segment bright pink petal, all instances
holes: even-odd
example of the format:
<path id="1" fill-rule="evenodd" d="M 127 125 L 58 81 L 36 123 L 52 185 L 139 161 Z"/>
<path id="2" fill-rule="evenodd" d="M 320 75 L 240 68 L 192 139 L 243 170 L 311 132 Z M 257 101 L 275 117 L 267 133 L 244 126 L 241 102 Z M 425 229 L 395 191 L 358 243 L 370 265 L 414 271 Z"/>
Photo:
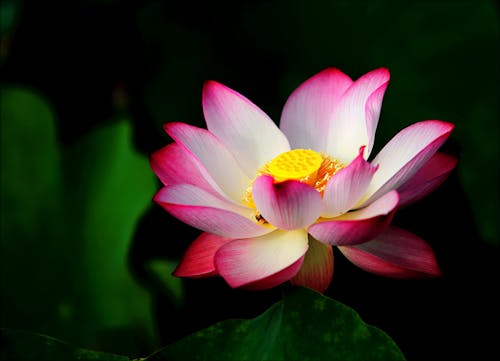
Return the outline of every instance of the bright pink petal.
<path id="1" fill-rule="evenodd" d="M 150 155 L 150 163 L 153 170 L 164 185 L 182 184 L 184 183 L 196 185 L 198 187 L 206 190 L 212 192 L 214 191 L 210 185 L 199 170 L 196 162 L 190 154 L 181 146 L 175 143 L 171 143 Z"/>
<path id="2" fill-rule="evenodd" d="M 382 102 L 384 93 L 390 78 L 390 72 L 385 68 L 378 68 L 364 75 L 355 81 L 345 92 L 337 106 L 333 115 L 332 121 L 327 138 L 327 153 L 343 162 L 348 163 L 357 156 L 359 147 L 364 145 L 367 146 L 365 156 L 367 158 L 372 148 Z"/>
<path id="3" fill-rule="evenodd" d="M 408 181 L 398 188 L 398 192 L 400 196 L 400 202 L 398 206 L 400 209 L 423 198 L 440 186 L 456 166 L 458 159 L 450 155 L 438 152 L 417 171 Z"/>
<path id="4" fill-rule="evenodd" d="M 396 191 L 391 191 L 371 204 L 367 207 L 356 211 L 346 213 L 338 217 L 311 225 L 308 230 L 311 235 L 322 243 L 334 245 L 351 245 L 365 242 L 375 237 L 386 229 L 390 223 L 394 215 L 398 202 L 399 197 Z"/>
<path id="5" fill-rule="evenodd" d="M 331 282 L 333 276 L 334 264 L 334 260 L 332 246 L 324 244 L 311 237 L 309 239 L 309 248 L 305 256 L 302 266 L 296 276 L 291 279 L 292 284 L 308 287 L 322 293 L 327 289 Z"/>
<path id="6" fill-rule="evenodd" d="M 249 177 L 253 178 L 257 170 L 280 153 L 290 150 L 290 146 L 286 137 L 276 125 L 263 111 L 242 95 L 231 89 L 215 81 L 209 81 L 204 84 L 203 95 L 203 110 L 208 129 L 219 138 L 235 157 L 242 168 Z"/>
<path id="7" fill-rule="evenodd" d="M 304 82 L 291 94 L 284 106 L 280 122 L 280 127 L 287 136 L 293 149 L 294 148 L 312 149 L 321 152 L 326 150 L 326 137 L 332 118 L 334 110 L 341 97 L 346 90 L 352 83 L 351 78 L 336 68 L 327 68 Z"/>
<path id="8" fill-rule="evenodd" d="M 344 213 L 351 209 L 361 198 L 364 194 L 377 168 L 368 163 L 363 157 L 364 146 L 359 149 L 359 155 L 346 167 L 340 170 L 332 177 L 328 183 L 323 196 L 324 205 L 324 209 L 322 213 L 322 217 L 329 218 L 334 217 Z"/>
<path id="9" fill-rule="evenodd" d="M 273 177 L 266 175 L 262 175 L 255 180 L 253 185 L 252 192 L 253 199 L 256 206 L 261 215 L 271 224 L 282 229 L 289 230 L 306 227 L 315 221 L 319 216 L 323 206 L 320 193 L 310 186 L 298 181 L 287 181 L 280 183 L 274 183 Z"/>
<path id="10" fill-rule="evenodd" d="M 402 229 L 392 227 L 372 241 L 355 246 L 339 247 L 340 251 L 354 264 L 366 271 L 388 277 L 399 278 L 420 278 L 441 276 L 441 272 L 432 249 L 427 243 L 415 235 Z"/>
<path id="11" fill-rule="evenodd" d="M 232 238 L 253 237 L 262 235 L 270 232 L 275 228 L 270 225 L 262 226 L 255 222 L 254 211 L 248 208 L 236 205 L 218 197 L 195 186 L 187 184 L 181 184 L 164 187 L 155 195 L 154 200 L 172 215 L 187 224 L 204 231 L 226 237 Z"/>
<path id="12" fill-rule="evenodd" d="M 165 130 L 175 141 L 183 146 L 193 155 L 197 162 L 199 170 L 206 180 L 218 193 L 237 204 L 241 204 L 241 200 L 250 182 L 250 180 L 241 169 L 233 156 L 227 149 L 215 136 L 205 129 L 192 126 L 182 123 L 174 122 L 165 124 Z"/>
<path id="13" fill-rule="evenodd" d="M 364 197 L 364 205 L 368 204 L 382 195 L 393 189 L 397 189 L 413 176 L 432 156 L 439 148 L 449 136 L 454 126 L 450 123 L 434 120 L 429 120 L 416 123 L 404 129 L 391 139 L 379 153 L 372 162 L 373 165 L 379 164 L 379 169 L 375 174 Z"/>
<path id="14" fill-rule="evenodd" d="M 221 247 L 215 254 L 215 265 L 218 272 L 232 288 L 247 286 L 251 288 L 270 288 L 291 278 L 298 272 L 304 255 L 308 248 L 308 236 L 306 230 L 284 231 L 278 230 L 260 237 L 234 240 Z M 259 280 L 265 284 L 259 287 Z"/>
<path id="15" fill-rule="evenodd" d="M 208 233 L 203 233 L 190 244 L 190 245 L 184 254 L 179 264 L 174 271 L 172 275 L 179 277 L 190 277 L 195 278 L 212 276 L 217 274 L 215 267 L 214 260 L 215 254 L 219 248 L 232 240 L 231 238 L 227 238 Z"/>

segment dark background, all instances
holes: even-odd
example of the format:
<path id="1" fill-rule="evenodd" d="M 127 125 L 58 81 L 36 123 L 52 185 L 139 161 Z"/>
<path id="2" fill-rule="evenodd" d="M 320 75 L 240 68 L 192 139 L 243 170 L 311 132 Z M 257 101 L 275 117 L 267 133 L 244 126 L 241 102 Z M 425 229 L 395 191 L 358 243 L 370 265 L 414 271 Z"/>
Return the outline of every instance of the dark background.
<path id="1" fill-rule="evenodd" d="M 203 81 L 213 79 L 241 92 L 277 121 L 287 96 L 304 80 L 328 66 L 336 66 L 354 79 L 377 67 L 388 67 L 392 74 L 382 110 L 373 154 L 399 130 L 414 122 L 426 119 L 441 119 L 457 125 L 443 150 L 460 158 L 457 168 L 441 188 L 424 200 L 398 213 L 393 222 L 419 235 L 433 247 L 444 274 L 441 279 L 420 281 L 392 280 L 364 273 L 336 253 L 334 280 L 325 294 L 354 308 L 364 320 L 387 331 L 410 360 L 453 359 L 462 355 L 474 360 L 489 359 L 497 352 L 498 328 L 498 213 L 499 109 L 498 6 L 492 1 L 255 1 L 183 2 L 159 1 L 2 1 L 0 60 L 2 68 L 2 89 L 19 88 L 35 93 L 53 113 L 56 139 L 63 157 L 94 132 L 127 118 L 133 148 L 144 159 L 171 140 L 162 131 L 162 123 L 176 120 L 204 127 L 200 98 Z M 99 331 L 98 336 L 66 331 L 97 322 L 91 317 L 75 316 L 72 323 L 62 326 L 57 316 L 45 312 L 43 285 L 52 279 L 17 275 L 19 266 L 30 267 L 27 262 L 13 260 L 12 253 L 34 258 L 36 251 L 7 232 L 2 232 L 3 294 L 1 327 L 22 328 L 44 333 L 84 347 L 125 354 L 142 355 L 219 320 L 234 317 L 255 317 L 281 297 L 280 289 L 260 292 L 233 291 L 220 279 L 173 281 L 166 286 L 161 281 L 199 232 L 177 221 L 151 202 L 152 191 L 126 242 L 126 264 L 135 282 L 149 294 L 154 336 L 141 335 L 139 329 L 118 326 Z M 50 287 L 58 289 L 71 282 L 71 297 L 105 298 L 104 294 L 81 295 L 70 276 Z M 74 240 L 66 239 L 66 249 L 50 265 L 65 264 L 78 253 L 71 245 Z M 160 274 L 151 271 L 150 260 L 169 260 Z M 25 272 L 44 273 L 33 265 Z M 135 178 L 124 175 L 124 182 L 133 183 Z M 50 241 L 37 236 L 38 245 Z M 62 267 L 51 276 L 65 274 Z M 11 210 L 2 202 L 2 213 Z M 63 198 L 76 196 L 68 191 Z"/>

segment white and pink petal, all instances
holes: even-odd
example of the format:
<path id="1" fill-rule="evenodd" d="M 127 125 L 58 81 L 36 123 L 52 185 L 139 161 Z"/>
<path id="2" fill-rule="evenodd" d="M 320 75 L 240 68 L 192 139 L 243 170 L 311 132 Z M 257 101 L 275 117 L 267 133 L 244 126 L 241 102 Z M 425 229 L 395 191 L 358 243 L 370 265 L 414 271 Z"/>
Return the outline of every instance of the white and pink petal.
<path id="1" fill-rule="evenodd" d="M 236 205 L 195 186 L 187 184 L 181 184 L 164 187 L 155 195 L 154 201 L 160 205 L 172 215 L 185 223 L 203 231 L 209 232 L 224 237 L 234 238 L 251 237 L 259 236 L 270 232 L 275 228 L 268 224 L 264 226 L 258 224 L 255 220 L 253 210 L 245 207 Z"/>
<path id="2" fill-rule="evenodd" d="M 290 280 L 292 284 L 310 288 L 322 293 L 327 289 L 330 284 L 333 277 L 334 265 L 334 259 L 332 246 L 320 242 L 309 236 L 309 247 L 303 261 L 302 265 L 298 273 Z"/>
<path id="3" fill-rule="evenodd" d="M 385 68 L 379 68 L 365 74 L 355 81 L 345 92 L 336 107 L 332 119 L 327 136 L 327 153 L 332 156 L 346 163 L 348 163 L 357 156 L 359 147 L 364 145 L 367 146 L 365 153 L 365 158 L 367 158 L 372 148 L 382 102 L 384 93 L 390 79 L 390 72 Z"/>
<path id="4" fill-rule="evenodd" d="M 407 127 L 401 131 L 388 142 L 373 160 L 372 164 L 380 166 L 378 170 L 375 174 L 360 205 L 361 206 L 368 204 L 382 195 L 393 189 L 397 189 L 412 177 L 436 152 L 449 136 L 454 126 L 453 124 L 436 120 L 429 120 L 416 123 Z"/>
<path id="5" fill-rule="evenodd" d="M 182 184 L 185 183 L 195 185 L 210 192 L 216 192 L 206 180 L 200 171 L 195 160 L 187 150 L 177 143 L 171 143 L 150 155 L 150 165 L 155 173 L 164 185 Z"/>
<path id="6" fill-rule="evenodd" d="M 192 242 L 184 254 L 181 260 L 173 273 L 174 276 L 181 277 L 189 277 L 194 278 L 207 277 L 217 275 L 214 262 L 215 253 L 217 252 L 219 248 L 233 240 L 233 239 L 220 236 L 204 232 Z"/>
<path id="7" fill-rule="evenodd" d="M 262 110 L 241 94 L 215 81 L 209 81 L 204 84 L 202 101 L 204 114 L 208 129 L 212 133 L 219 139 L 235 157 L 241 167 L 248 177 L 253 177 L 258 169 L 264 164 L 279 154 L 290 150 L 288 140 L 277 126 Z"/>
<path id="8" fill-rule="evenodd" d="M 327 68 L 303 82 L 289 97 L 283 109 L 280 122 L 280 127 L 289 139 L 292 148 L 312 149 L 319 152 L 325 152 L 327 139 L 325 136 L 328 132 L 334 111 L 342 96 L 352 83 L 351 78 L 336 68 Z"/>
<path id="9" fill-rule="evenodd" d="M 250 179 L 242 170 L 232 154 L 228 150 L 214 135 L 207 130 L 189 125 L 184 123 L 174 122 L 165 124 L 165 131 L 178 143 L 187 149 L 194 158 L 200 172 L 206 180 L 219 194 L 237 204 L 241 204 L 241 199 L 250 183 Z"/>
<path id="10" fill-rule="evenodd" d="M 292 231 L 277 230 L 263 236 L 254 238 L 238 239 L 230 242 L 221 247 L 215 254 L 215 264 L 218 274 L 223 277 L 232 288 L 243 287 L 254 289 L 270 288 L 286 281 L 295 276 L 299 270 L 308 247 L 308 234 L 304 229 Z"/>
<path id="11" fill-rule="evenodd" d="M 428 161 L 406 182 L 397 189 L 400 196 L 400 202 L 398 207 L 401 208 L 418 201 L 426 196 L 442 184 L 448 177 L 455 167 L 458 161 L 458 159 L 453 156 L 444 153 L 438 152 Z"/>
<path id="12" fill-rule="evenodd" d="M 392 219 L 397 208 L 399 198 L 396 191 L 391 191 L 371 204 L 367 207 L 359 210 L 346 213 L 341 216 L 315 223 L 308 228 L 308 232 L 319 241 L 326 244 L 339 246 L 342 245 L 350 245 L 363 243 L 377 236 L 388 227 Z"/>
<path id="13" fill-rule="evenodd" d="M 397 278 L 420 278 L 437 277 L 442 275 L 434 253 L 432 249 L 427 243 L 417 236 L 400 228 L 392 227 L 372 241 L 354 246 L 345 246 L 339 247 L 339 250 L 354 264 L 364 270 L 372 273 L 388 277 Z"/>
<path id="14" fill-rule="evenodd" d="M 310 186 L 302 182 L 291 180 L 279 183 L 275 183 L 273 177 L 266 175 L 262 175 L 255 180 L 253 185 L 252 192 L 253 200 L 258 210 L 265 220 L 277 227 L 286 230 L 290 230 L 307 227 L 318 219 L 323 206 L 320 193 Z"/>
<path id="15" fill-rule="evenodd" d="M 373 176 L 378 167 L 372 165 L 363 158 L 364 147 L 360 147 L 358 156 L 347 166 L 336 173 L 329 181 L 325 189 L 323 198 L 324 208 L 321 215 L 326 218 L 330 218 L 338 216 L 348 211 L 361 199 L 370 183 Z"/>

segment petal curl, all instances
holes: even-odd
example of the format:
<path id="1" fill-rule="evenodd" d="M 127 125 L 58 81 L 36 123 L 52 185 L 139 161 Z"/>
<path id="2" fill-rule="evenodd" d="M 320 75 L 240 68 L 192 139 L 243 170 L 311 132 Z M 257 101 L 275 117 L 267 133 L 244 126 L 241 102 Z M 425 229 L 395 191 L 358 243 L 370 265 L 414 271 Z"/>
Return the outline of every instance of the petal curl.
<path id="1" fill-rule="evenodd" d="M 311 235 L 319 241 L 326 244 L 335 245 L 349 245 L 363 243 L 375 237 L 386 229 L 390 223 L 395 213 L 399 198 L 396 191 L 391 191 L 371 204 L 367 207 L 356 211 L 346 213 L 343 215 L 332 219 L 319 222 L 310 226 L 308 230 Z"/>
<path id="2" fill-rule="evenodd" d="M 197 162 L 199 170 L 206 180 L 221 195 L 237 204 L 241 204 L 241 200 L 250 182 L 250 180 L 241 169 L 234 157 L 220 141 L 212 134 L 208 130 L 177 122 L 172 122 L 164 125 L 165 130 L 175 141 L 183 146 L 193 155 Z"/>
<path id="3" fill-rule="evenodd" d="M 379 169 L 375 174 L 362 201 L 362 206 L 368 204 L 390 190 L 396 189 L 412 177 L 432 156 L 446 140 L 449 136 L 454 126 L 453 124 L 436 120 L 429 120 L 416 123 L 407 127 L 401 131 L 389 141 L 373 160 L 372 164 L 379 165 Z"/>
<path id="4" fill-rule="evenodd" d="M 233 239 L 220 236 L 204 232 L 192 242 L 184 254 L 180 262 L 172 274 L 178 277 L 187 277 L 196 278 L 207 277 L 217 275 L 214 262 L 215 254 L 220 247 L 233 240 Z"/>
<path id="5" fill-rule="evenodd" d="M 180 184 L 162 188 L 154 197 L 154 201 L 164 208 L 172 215 L 187 224 L 204 231 L 226 237 L 232 238 L 253 237 L 262 235 L 270 232 L 275 228 L 270 225 L 262 226 L 253 221 L 253 210 L 242 206 L 238 206 L 192 185 L 186 184 Z"/>
<path id="6" fill-rule="evenodd" d="M 398 192 L 400 196 L 400 202 L 398 207 L 401 208 L 418 201 L 426 196 L 442 184 L 448 177 L 455 167 L 459 159 L 444 153 L 438 152 L 415 173 L 408 181 L 398 188 Z"/>
<path id="7" fill-rule="evenodd" d="M 343 94 L 352 83 L 351 78 L 336 68 L 327 68 L 303 82 L 289 97 L 283 109 L 280 121 L 280 127 L 289 139 L 292 148 L 312 149 L 319 152 L 324 152 L 326 148 L 326 137 L 332 118 L 334 110 L 341 98 Z"/>
<path id="8" fill-rule="evenodd" d="M 378 68 L 365 74 L 358 79 L 346 90 L 336 108 L 332 120 L 327 137 L 327 153 L 345 163 L 348 163 L 357 156 L 359 147 L 364 145 L 367 146 L 365 156 L 367 158 L 372 147 L 384 93 L 390 78 L 390 74 L 387 68 Z"/>
<path id="9" fill-rule="evenodd" d="M 203 110 L 208 130 L 218 137 L 234 156 L 248 177 L 253 178 L 257 170 L 264 164 L 279 154 L 291 150 L 286 137 L 271 119 L 259 108 L 244 96 L 229 88 L 215 81 L 207 81 L 203 89 Z"/>
<path id="10" fill-rule="evenodd" d="M 258 210 L 265 219 L 273 225 L 282 229 L 289 230 L 306 227 L 315 221 L 319 216 L 323 206 L 320 193 L 310 186 L 301 182 L 292 180 L 279 183 L 275 183 L 272 177 L 267 175 L 263 175 L 255 179 L 252 190 L 252 194 L 254 202 Z"/>
<path id="11" fill-rule="evenodd" d="M 182 184 L 184 183 L 196 185 L 198 187 L 211 192 L 215 191 L 212 187 L 206 180 L 198 168 L 198 165 L 191 155 L 183 147 L 176 143 L 171 143 L 150 155 L 150 164 L 154 172 L 164 185 Z"/>
<path id="12" fill-rule="evenodd" d="M 309 247 L 299 272 L 290 280 L 292 284 L 308 287 L 322 293 L 327 289 L 331 282 L 333 276 L 334 266 L 334 259 L 332 246 L 320 242 L 309 236 Z"/>
<path id="13" fill-rule="evenodd" d="M 326 218 L 331 218 L 344 213 L 351 209 L 360 199 L 364 194 L 373 176 L 378 167 L 372 165 L 363 158 L 364 146 L 359 149 L 359 155 L 346 167 L 340 170 L 331 178 L 326 187 L 323 198 L 324 204 L 324 208 L 321 215 Z"/>
<path id="14" fill-rule="evenodd" d="M 436 260 L 433 250 L 427 243 L 417 236 L 405 230 L 396 227 L 392 227 L 372 241 L 354 246 L 339 247 L 339 249 L 352 263 L 366 271 L 387 277 L 398 278 L 418 278 L 437 277 L 442 275 L 441 271 Z"/>
<path id="15" fill-rule="evenodd" d="M 290 279 L 299 271 L 304 255 L 308 248 L 308 235 L 304 229 L 292 231 L 277 230 L 261 237 L 234 240 L 221 247 L 215 254 L 215 265 L 218 272 L 232 288 L 247 286 L 254 289 L 271 288 Z M 264 284 L 259 287 L 259 280 Z"/>

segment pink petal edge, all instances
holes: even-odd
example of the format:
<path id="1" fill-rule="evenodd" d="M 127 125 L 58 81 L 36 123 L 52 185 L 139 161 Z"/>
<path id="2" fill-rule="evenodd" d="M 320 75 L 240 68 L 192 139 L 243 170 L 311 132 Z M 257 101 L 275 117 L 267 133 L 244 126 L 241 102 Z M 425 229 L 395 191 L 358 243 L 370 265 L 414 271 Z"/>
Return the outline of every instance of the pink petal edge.
<path id="1" fill-rule="evenodd" d="M 405 230 L 396 227 L 392 227 L 372 241 L 354 246 L 345 246 L 339 247 L 339 250 L 354 264 L 364 270 L 369 272 L 387 277 L 396 278 L 419 278 L 438 277 L 442 274 L 432 249 L 427 243 L 417 236 Z"/>
<path id="2" fill-rule="evenodd" d="M 217 275 L 214 262 L 214 258 L 215 254 L 219 248 L 232 240 L 231 238 L 227 238 L 208 233 L 203 233 L 192 242 L 184 254 L 180 262 L 172 274 L 178 277 L 187 277 L 196 278 L 207 277 Z"/>

